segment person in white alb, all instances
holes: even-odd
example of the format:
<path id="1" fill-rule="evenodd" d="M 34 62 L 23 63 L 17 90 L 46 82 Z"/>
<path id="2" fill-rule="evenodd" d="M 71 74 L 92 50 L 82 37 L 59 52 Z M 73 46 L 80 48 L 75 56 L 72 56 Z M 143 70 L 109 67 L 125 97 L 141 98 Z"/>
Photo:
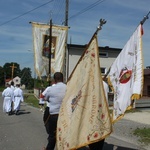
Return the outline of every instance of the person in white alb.
<path id="1" fill-rule="evenodd" d="M 21 101 L 22 103 L 24 101 L 23 92 L 21 88 L 20 90 L 20 84 L 18 84 L 17 83 L 16 88 L 14 91 L 14 99 L 13 100 L 14 104 L 14 108 L 13 109 L 15 114 L 18 115 L 19 113 Z"/>
<path id="2" fill-rule="evenodd" d="M 11 115 L 12 108 L 11 107 L 12 102 L 13 98 L 13 90 L 9 87 L 11 86 L 8 82 L 6 85 L 6 89 L 2 92 L 3 102 L 3 112 L 8 113 L 6 114 Z"/>
<path id="3" fill-rule="evenodd" d="M 50 87 L 47 92 L 45 99 L 47 99 L 49 102 L 49 112 L 50 116 L 48 121 L 49 123 L 49 130 L 48 143 L 46 149 L 47 150 L 54 150 L 56 142 L 56 132 L 58 116 L 61 105 L 66 92 L 66 84 L 63 83 L 63 74 L 60 72 L 56 72 L 54 75 L 55 85 Z"/>

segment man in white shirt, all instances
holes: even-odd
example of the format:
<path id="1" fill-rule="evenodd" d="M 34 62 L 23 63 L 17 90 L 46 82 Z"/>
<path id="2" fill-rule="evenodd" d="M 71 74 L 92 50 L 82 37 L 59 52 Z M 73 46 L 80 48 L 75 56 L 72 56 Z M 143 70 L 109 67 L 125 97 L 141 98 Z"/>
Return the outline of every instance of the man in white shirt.
<path id="1" fill-rule="evenodd" d="M 63 74 L 61 72 L 57 72 L 54 74 L 55 86 L 51 86 L 48 90 L 45 98 L 49 101 L 49 109 L 50 117 L 48 121 L 49 125 L 49 132 L 48 143 L 46 149 L 47 150 L 54 150 L 56 142 L 56 132 L 58 116 L 61 105 L 66 92 L 66 84 L 63 83 Z"/>

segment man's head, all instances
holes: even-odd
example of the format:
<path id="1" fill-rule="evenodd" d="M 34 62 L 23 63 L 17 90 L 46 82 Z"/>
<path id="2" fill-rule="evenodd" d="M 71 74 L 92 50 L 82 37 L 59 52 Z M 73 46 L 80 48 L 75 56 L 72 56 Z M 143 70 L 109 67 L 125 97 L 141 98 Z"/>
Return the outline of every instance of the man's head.
<path id="1" fill-rule="evenodd" d="M 11 85 L 14 86 L 14 82 L 12 80 Z"/>
<path id="2" fill-rule="evenodd" d="M 54 75 L 54 77 L 55 83 L 59 82 L 63 82 L 63 74 L 60 72 L 56 72 Z"/>
<path id="3" fill-rule="evenodd" d="M 20 84 L 16 84 L 16 87 L 20 87 Z"/>

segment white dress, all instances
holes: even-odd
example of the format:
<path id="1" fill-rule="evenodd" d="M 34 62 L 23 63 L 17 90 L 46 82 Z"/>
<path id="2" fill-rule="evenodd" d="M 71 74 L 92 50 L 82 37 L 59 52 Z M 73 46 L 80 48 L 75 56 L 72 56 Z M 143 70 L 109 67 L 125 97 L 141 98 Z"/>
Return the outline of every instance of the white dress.
<path id="1" fill-rule="evenodd" d="M 23 95 L 23 91 L 18 87 L 14 90 L 14 100 L 13 98 L 14 106 L 14 111 L 16 111 L 20 110 L 20 103 L 24 101 Z"/>
<path id="2" fill-rule="evenodd" d="M 3 112 L 10 112 L 11 110 L 11 106 L 13 98 L 13 92 L 11 88 L 9 87 L 8 87 L 2 92 L 2 96 L 4 100 L 3 103 Z"/>

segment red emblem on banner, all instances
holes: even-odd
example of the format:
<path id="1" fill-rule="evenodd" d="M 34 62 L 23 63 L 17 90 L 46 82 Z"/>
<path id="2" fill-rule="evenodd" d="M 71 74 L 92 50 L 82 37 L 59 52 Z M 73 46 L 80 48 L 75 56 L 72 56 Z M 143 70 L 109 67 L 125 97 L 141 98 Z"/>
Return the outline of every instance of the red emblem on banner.
<path id="1" fill-rule="evenodd" d="M 120 81 L 119 79 L 120 83 L 124 84 L 128 82 L 130 79 L 132 74 L 132 70 L 127 70 L 129 69 L 126 68 L 122 69 L 119 77 L 120 77 Z"/>

